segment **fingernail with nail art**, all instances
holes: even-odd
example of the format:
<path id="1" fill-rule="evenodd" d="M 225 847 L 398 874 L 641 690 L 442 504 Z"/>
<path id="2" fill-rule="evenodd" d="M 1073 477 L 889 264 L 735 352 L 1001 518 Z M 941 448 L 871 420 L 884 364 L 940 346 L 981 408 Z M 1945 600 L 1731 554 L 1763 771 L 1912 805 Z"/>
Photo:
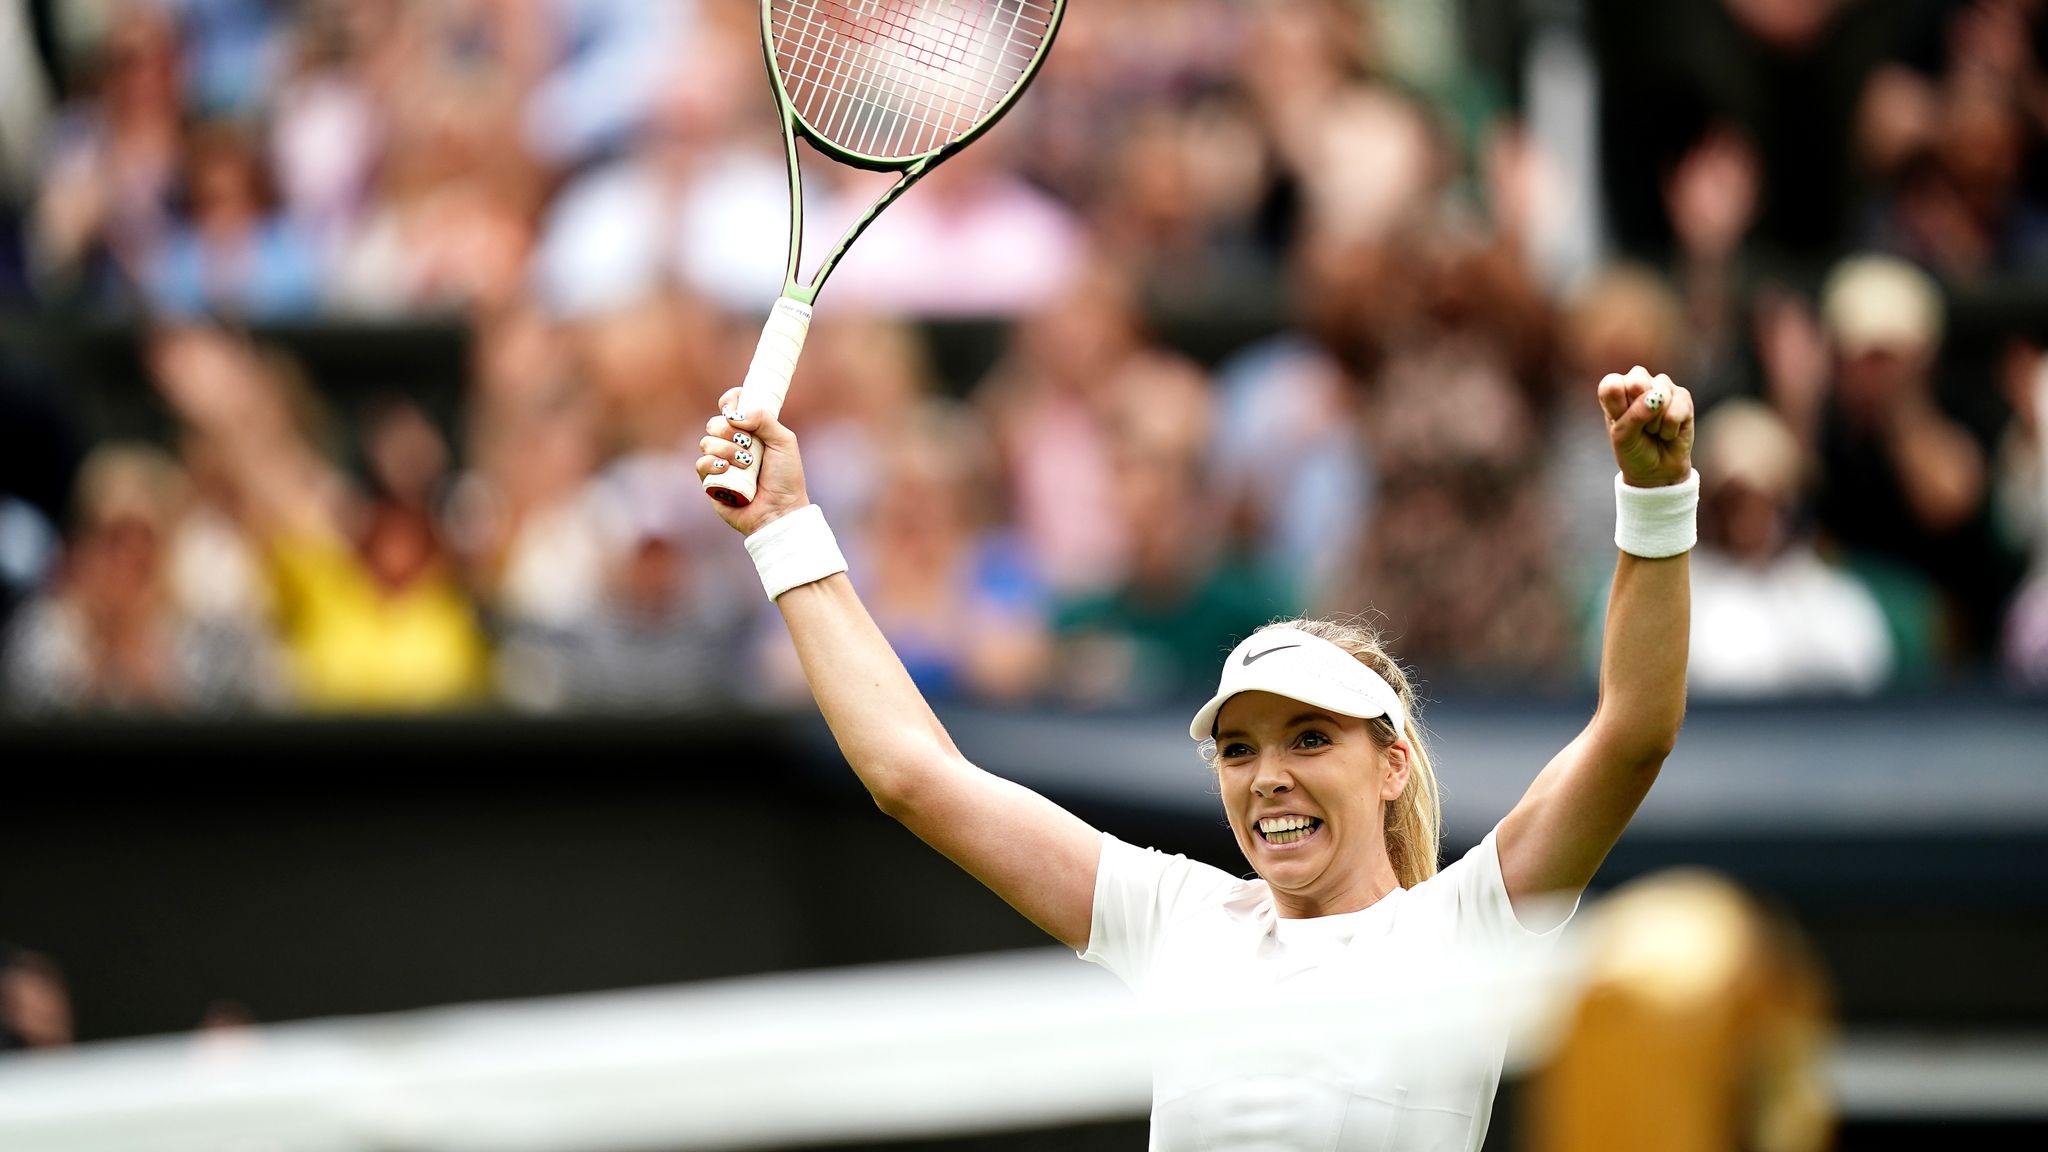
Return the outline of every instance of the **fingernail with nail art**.
<path id="1" fill-rule="evenodd" d="M 746 448 L 751 446 L 753 442 L 750 436 L 743 432 L 735 432 L 732 438 L 732 442 L 737 446 L 741 448 Z"/>
<path id="2" fill-rule="evenodd" d="M 753 456 L 749 451 L 741 450 L 736 453 L 735 461 L 739 467 L 744 468 L 750 467 L 754 462 Z"/>

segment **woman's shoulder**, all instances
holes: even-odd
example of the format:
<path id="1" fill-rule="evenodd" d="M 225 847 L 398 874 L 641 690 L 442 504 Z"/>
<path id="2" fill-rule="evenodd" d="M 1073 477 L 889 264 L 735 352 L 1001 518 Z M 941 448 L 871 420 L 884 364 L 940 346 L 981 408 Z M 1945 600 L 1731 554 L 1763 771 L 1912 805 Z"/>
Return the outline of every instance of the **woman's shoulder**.
<path id="1" fill-rule="evenodd" d="M 1170 854 L 1153 848 L 1139 847 L 1105 832 L 1103 839 L 1104 847 L 1099 866 L 1103 878 L 1115 884 L 1139 886 L 1153 890 L 1157 907 L 1171 919 L 1208 909 L 1255 908 L 1262 902 L 1270 905 L 1270 892 L 1263 880 L 1241 878 L 1212 865 L 1180 854 Z"/>
<path id="2" fill-rule="evenodd" d="M 1411 889 L 1403 914 L 1423 923 L 1434 924 L 1457 936 L 1510 941 L 1546 939 L 1554 935 L 1576 908 L 1576 894 L 1551 900 L 1540 900 L 1518 913 L 1508 893 L 1496 843 L 1497 828 L 1490 831 L 1465 854 Z"/>

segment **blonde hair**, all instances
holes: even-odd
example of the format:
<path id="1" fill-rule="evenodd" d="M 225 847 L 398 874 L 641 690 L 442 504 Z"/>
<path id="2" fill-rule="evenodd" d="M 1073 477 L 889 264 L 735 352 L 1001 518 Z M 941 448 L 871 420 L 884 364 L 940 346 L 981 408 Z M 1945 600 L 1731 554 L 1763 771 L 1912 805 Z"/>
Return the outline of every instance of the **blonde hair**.
<path id="1" fill-rule="evenodd" d="M 79 530 L 94 530 L 125 518 L 140 520 L 160 534 L 168 533 L 182 510 L 187 493 L 186 473 L 170 455 L 155 447 L 135 442 L 115 442 L 97 446 L 81 465 L 76 484 L 73 521 Z"/>
<path id="2" fill-rule="evenodd" d="M 1441 819 L 1440 793 L 1417 714 L 1418 701 L 1407 674 L 1384 646 L 1377 628 L 1361 617 L 1278 620 L 1262 626 L 1258 631 L 1281 628 L 1297 630 L 1333 643 L 1379 675 L 1398 693 L 1406 718 L 1406 731 L 1398 735 L 1385 717 L 1372 718 L 1367 724 L 1375 745 L 1384 751 L 1404 735 L 1408 746 L 1409 777 L 1401 795 L 1385 804 L 1383 821 L 1388 855 L 1399 883 L 1408 889 L 1437 874 Z"/>

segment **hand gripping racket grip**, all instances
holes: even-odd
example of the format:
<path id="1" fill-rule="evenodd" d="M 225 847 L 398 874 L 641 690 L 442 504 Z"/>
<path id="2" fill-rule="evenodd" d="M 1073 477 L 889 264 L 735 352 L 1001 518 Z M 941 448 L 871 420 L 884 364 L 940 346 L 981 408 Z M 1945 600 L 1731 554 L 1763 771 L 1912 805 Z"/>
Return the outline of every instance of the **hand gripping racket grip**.
<path id="1" fill-rule="evenodd" d="M 779 416 L 810 326 L 812 307 L 784 296 L 777 301 L 766 324 L 743 384 L 738 404 L 741 412 Z M 735 509 L 749 505 L 756 494 L 760 454 L 757 450 L 755 464 L 743 469 L 736 465 L 704 478 L 703 487 L 712 498 Z"/>

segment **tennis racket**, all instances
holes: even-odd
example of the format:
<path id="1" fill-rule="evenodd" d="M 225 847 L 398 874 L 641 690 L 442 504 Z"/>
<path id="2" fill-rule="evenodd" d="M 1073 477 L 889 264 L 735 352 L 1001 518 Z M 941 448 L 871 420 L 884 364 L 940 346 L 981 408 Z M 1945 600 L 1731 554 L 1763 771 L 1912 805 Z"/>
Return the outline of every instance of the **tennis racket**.
<path id="1" fill-rule="evenodd" d="M 776 415 L 782 407 L 805 341 L 816 297 L 835 266 L 869 225 L 914 183 L 992 126 L 1024 92 L 1048 53 L 1065 10 L 1065 0 L 763 0 L 761 26 L 765 56 L 785 138 L 790 199 L 788 255 L 783 292 L 774 305 L 742 385 L 741 410 Z M 799 133 L 829 159 L 863 169 L 901 172 L 900 178 L 855 221 L 808 281 L 801 280 L 802 188 L 797 148 Z M 758 463 L 706 477 L 703 484 L 713 499 L 737 508 L 752 502 L 758 478 Z"/>

